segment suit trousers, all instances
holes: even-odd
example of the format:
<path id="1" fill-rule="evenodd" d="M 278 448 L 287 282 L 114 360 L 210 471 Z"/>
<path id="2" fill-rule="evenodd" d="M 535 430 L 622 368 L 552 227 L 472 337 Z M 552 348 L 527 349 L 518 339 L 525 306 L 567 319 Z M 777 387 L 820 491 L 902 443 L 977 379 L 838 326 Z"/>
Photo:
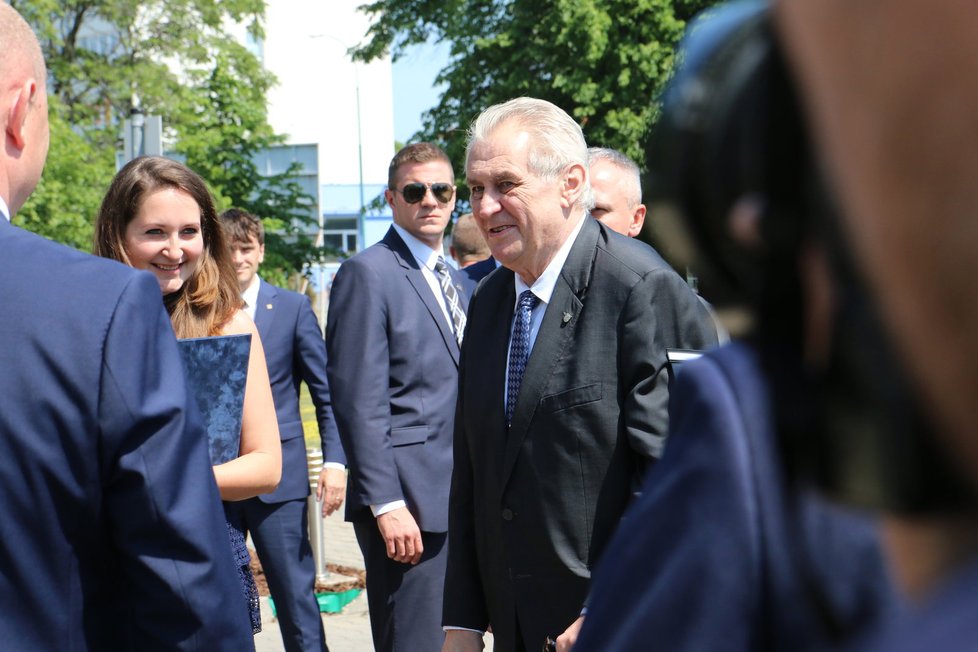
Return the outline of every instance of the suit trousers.
<path id="1" fill-rule="evenodd" d="M 315 564 L 307 532 L 308 504 L 306 498 L 278 503 L 265 503 L 257 497 L 242 502 L 246 527 L 251 533 L 274 602 L 286 652 L 328 652 L 320 610 L 314 592 Z"/>
<path id="2" fill-rule="evenodd" d="M 386 545 L 374 520 L 354 522 L 355 533 L 365 561 L 367 594 L 374 648 L 378 652 L 417 652 L 423 650 L 440 651 L 444 641 L 444 633 L 441 626 L 445 571 L 447 563 L 447 533 L 421 532 L 424 551 L 417 565 L 396 562 L 387 557 Z"/>

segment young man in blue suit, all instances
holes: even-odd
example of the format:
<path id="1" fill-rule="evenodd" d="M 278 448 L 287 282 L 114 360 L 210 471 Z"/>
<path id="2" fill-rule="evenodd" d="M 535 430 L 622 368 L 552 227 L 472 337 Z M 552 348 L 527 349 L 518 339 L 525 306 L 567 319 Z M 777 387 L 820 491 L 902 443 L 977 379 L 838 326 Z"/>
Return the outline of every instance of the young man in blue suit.
<path id="1" fill-rule="evenodd" d="M 41 175 L 49 142 L 45 67 L 39 44 L 27 23 L 5 2 L 0 5 L 0 124 L 5 144 L 0 150 L 0 357 L 0 521 L 0 642 L 4 650 L 245 650 L 254 647 L 245 609 L 213 609 L 224 600 L 240 600 L 241 592 L 195 399 L 188 392 L 177 346 L 155 277 L 116 263 L 71 250 L 15 227 L 9 222 L 32 192 Z"/>
<path id="2" fill-rule="evenodd" d="M 456 202 L 452 165 L 443 151 L 428 142 L 403 147 L 391 160 L 386 197 L 395 221 L 383 240 L 346 261 L 335 275 L 327 324 L 328 370 L 338 428 L 351 465 L 345 518 L 353 523 L 366 565 L 368 597 L 374 645 L 377 650 L 440 650 L 443 638 L 440 622 L 447 543 L 449 486 L 452 469 L 452 442 L 460 342 L 463 335 L 467 302 L 458 273 L 444 262 L 442 236 Z"/>
<path id="3" fill-rule="evenodd" d="M 326 377 L 326 350 L 321 330 L 306 296 L 271 285 L 258 277 L 258 269 L 264 258 L 264 228 L 259 217 L 239 209 L 230 209 L 220 216 L 227 232 L 246 310 L 254 320 L 263 342 L 282 441 L 283 474 L 278 489 L 273 493 L 246 500 L 244 506 L 245 524 L 252 535 L 276 608 L 286 652 L 319 652 L 327 650 L 321 616 L 314 592 L 315 572 L 313 554 L 308 538 L 307 498 L 310 492 L 304 434 L 299 406 L 300 382 L 306 383 L 315 407 L 325 463 L 319 482 L 319 494 L 324 497 L 324 515 L 334 512 L 343 502 L 346 482 L 346 460 L 332 414 L 330 392 Z"/>

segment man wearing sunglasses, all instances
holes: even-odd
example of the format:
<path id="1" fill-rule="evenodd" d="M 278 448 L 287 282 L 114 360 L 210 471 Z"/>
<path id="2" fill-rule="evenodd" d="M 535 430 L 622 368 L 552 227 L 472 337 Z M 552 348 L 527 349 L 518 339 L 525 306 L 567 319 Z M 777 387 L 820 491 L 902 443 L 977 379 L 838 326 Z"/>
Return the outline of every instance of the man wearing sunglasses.
<path id="1" fill-rule="evenodd" d="M 427 142 L 405 146 L 391 161 L 386 199 L 395 221 L 383 240 L 345 262 L 335 276 L 327 322 L 328 378 L 333 396 L 333 408 L 349 467 L 346 519 L 353 522 L 367 572 L 367 592 L 374 645 L 377 650 L 439 650 L 443 639 L 440 620 L 447 549 L 448 494 L 452 467 L 452 441 L 460 344 L 463 335 L 467 301 L 458 272 L 445 264 L 442 237 L 455 203 L 454 171 L 444 151 Z"/>

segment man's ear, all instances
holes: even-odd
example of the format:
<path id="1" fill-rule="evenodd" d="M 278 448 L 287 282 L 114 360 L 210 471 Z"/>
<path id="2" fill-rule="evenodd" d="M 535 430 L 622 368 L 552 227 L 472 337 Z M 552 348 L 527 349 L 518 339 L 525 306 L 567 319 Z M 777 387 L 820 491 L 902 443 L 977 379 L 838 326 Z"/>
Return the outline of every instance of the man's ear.
<path id="1" fill-rule="evenodd" d="M 386 202 L 393 210 L 394 204 L 394 192 L 387 187 L 384 192 Z"/>
<path id="2" fill-rule="evenodd" d="M 565 208 L 569 208 L 575 204 L 578 200 L 583 191 L 585 182 L 587 178 L 587 172 L 585 168 L 582 164 L 576 163 L 568 167 L 563 177 L 563 185 L 561 195 L 561 205 Z"/>
<path id="3" fill-rule="evenodd" d="M 632 219 L 628 229 L 628 233 L 629 237 L 637 237 L 643 227 L 647 209 L 644 204 L 639 204 L 634 211 Z"/>
<path id="4" fill-rule="evenodd" d="M 6 132 L 9 139 L 18 150 L 24 149 L 26 142 L 26 123 L 30 110 L 30 105 L 33 100 L 38 89 L 36 80 L 29 78 L 12 95 L 7 118 Z"/>

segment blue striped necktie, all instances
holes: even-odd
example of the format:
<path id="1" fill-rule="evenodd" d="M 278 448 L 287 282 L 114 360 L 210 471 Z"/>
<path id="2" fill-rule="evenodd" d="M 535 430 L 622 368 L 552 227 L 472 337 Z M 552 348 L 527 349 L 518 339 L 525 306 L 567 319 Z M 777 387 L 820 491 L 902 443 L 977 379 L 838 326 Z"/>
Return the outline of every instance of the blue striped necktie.
<path id="1" fill-rule="evenodd" d="M 506 424 L 510 425 L 530 352 L 530 328 L 533 310 L 540 300 L 530 291 L 525 290 L 520 296 L 516 311 L 515 322 L 510 347 L 506 402 Z"/>
<path id="2" fill-rule="evenodd" d="M 451 320 L 455 336 L 459 345 L 462 343 L 466 321 L 466 316 L 464 311 L 461 307 L 458 293 L 453 283 L 446 264 L 443 258 L 439 256 L 435 264 L 434 269 L 438 278 L 446 303 Z"/>

